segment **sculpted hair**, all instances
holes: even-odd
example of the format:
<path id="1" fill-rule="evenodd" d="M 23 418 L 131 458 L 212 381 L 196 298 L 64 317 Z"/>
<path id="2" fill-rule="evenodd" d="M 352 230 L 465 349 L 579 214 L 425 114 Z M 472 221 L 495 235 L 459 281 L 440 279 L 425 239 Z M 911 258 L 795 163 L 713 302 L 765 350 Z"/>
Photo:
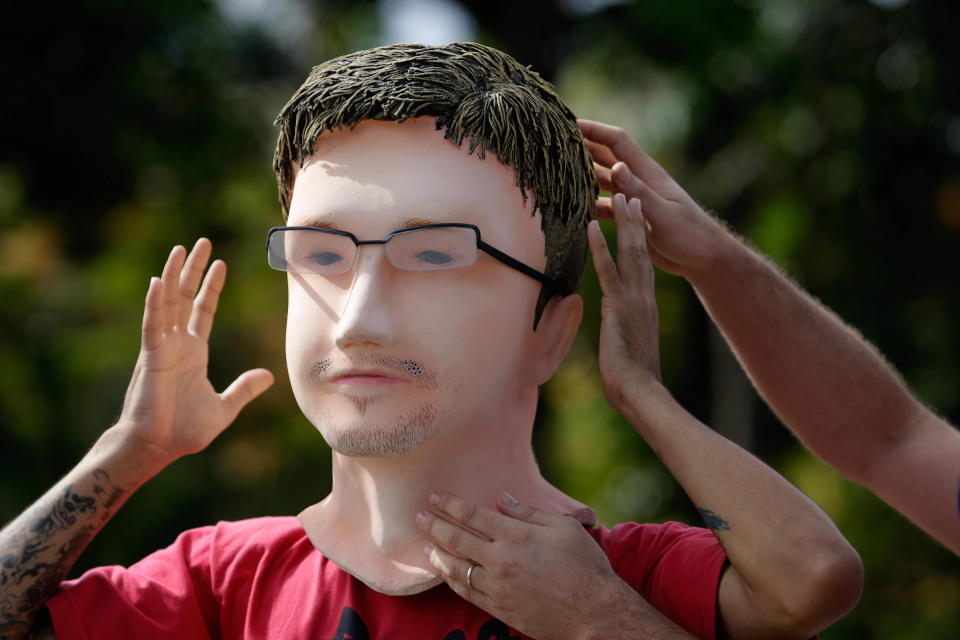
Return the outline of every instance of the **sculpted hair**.
<path id="1" fill-rule="evenodd" d="M 366 119 L 401 122 L 409 118 L 432 116 L 445 137 L 461 147 L 466 140 L 468 154 L 476 153 L 483 159 L 489 151 L 516 172 L 516 183 L 525 197 L 533 193 L 535 213 L 539 209 L 545 236 L 546 274 L 557 280 L 559 290 L 542 289 L 537 303 L 534 328 L 552 294 L 567 295 L 576 291 L 586 260 L 586 223 L 595 217 L 595 201 L 598 189 L 592 163 L 573 113 L 562 103 L 551 84 L 501 51 L 475 43 L 454 43 L 440 47 L 411 44 L 389 45 L 338 57 L 316 66 L 277 117 L 275 124 L 281 129 L 273 161 L 284 215 L 288 215 L 295 162 L 302 166 L 322 132 L 353 127 Z"/>

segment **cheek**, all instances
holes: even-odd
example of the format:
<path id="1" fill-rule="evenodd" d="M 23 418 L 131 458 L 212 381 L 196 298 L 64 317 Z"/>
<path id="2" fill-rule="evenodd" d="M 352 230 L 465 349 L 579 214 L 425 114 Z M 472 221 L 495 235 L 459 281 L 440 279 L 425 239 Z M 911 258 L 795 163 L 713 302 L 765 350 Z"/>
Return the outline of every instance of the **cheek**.
<path id="1" fill-rule="evenodd" d="M 288 289 L 288 304 L 286 324 L 286 352 L 288 367 L 293 375 L 295 368 L 303 368 L 303 361 L 331 346 L 335 325 L 333 310 L 329 303 L 330 292 L 321 291 L 322 285 L 305 287 L 303 283 L 291 280 Z"/>
<path id="2" fill-rule="evenodd" d="M 515 285 L 489 289 L 473 289 L 467 299 L 459 305 L 448 305 L 442 324 L 435 325 L 434 335 L 445 334 L 449 341 L 443 350 L 456 355 L 452 363 L 458 370 L 457 375 L 468 387 L 485 386 L 509 386 L 517 381 L 531 331 L 535 298 L 526 304 L 528 296 Z"/>

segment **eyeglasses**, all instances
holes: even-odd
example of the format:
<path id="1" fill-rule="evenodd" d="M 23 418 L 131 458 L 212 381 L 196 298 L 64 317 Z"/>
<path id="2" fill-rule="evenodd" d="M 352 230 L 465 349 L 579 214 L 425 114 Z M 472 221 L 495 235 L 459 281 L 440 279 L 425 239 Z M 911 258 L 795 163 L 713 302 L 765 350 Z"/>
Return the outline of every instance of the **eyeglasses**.
<path id="1" fill-rule="evenodd" d="M 359 240 L 349 232 L 324 228 L 299 226 L 275 227 L 269 230 L 267 240 L 268 263 L 273 269 L 300 274 L 338 275 L 351 270 L 356 262 L 360 245 L 383 244 L 389 262 L 399 270 L 419 272 L 449 270 L 472 266 L 476 261 L 479 250 L 553 289 L 559 288 L 556 280 L 513 258 L 481 240 L 479 228 L 474 225 L 462 223 L 442 223 L 425 225 L 393 231 L 383 240 Z"/>

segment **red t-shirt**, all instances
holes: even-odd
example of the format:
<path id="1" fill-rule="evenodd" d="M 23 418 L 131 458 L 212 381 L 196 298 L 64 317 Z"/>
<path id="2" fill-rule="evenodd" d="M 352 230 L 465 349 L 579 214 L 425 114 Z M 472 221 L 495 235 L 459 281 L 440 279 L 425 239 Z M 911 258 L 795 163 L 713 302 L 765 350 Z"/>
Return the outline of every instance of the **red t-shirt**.
<path id="1" fill-rule="evenodd" d="M 127 568 L 114 566 L 92 569 L 77 579 L 62 583 L 59 591 L 48 603 L 58 640 L 106 638 L 190 640 L 194 639 L 429 640 L 520 640 L 526 637 L 464 600 L 444 584 L 412 596 L 388 596 L 374 591 L 333 563 L 313 547 L 297 517 L 268 517 L 228 523 L 186 531 L 170 546 Z M 608 530 L 602 526 L 590 530 L 618 574 L 661 611 L 699 638 L 715 639 L 717 589 L 725 555 L 711 532 L 671 522 L 662 525 L 625 523 Z"/>

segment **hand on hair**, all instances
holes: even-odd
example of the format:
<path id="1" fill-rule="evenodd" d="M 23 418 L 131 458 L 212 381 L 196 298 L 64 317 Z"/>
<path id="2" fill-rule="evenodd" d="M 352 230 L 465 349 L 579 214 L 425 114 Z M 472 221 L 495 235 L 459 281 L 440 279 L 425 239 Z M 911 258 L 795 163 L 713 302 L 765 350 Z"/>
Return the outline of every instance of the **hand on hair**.
<path id="1" fill-rule="evenodd" d="M 243 407 L 272 384 L 274 376 L 265 369 L 250 370 L 241 375 L 223 392 L 218 394 L 207 377 L 208 341 L 218 300 L 226 275 L 226 264 L 215 260 L 204 277 L 204 271 L 212 250 L 210 241 L 201 237 L 187 257 L 184 247 L 178 246 L 171 251 L 160 278 L 152 278 L 147 293 L 143 320 L 141 348 L 117 426 L 127 443 L 155 455 L 159 463 L 166 464 L 183 455 L 203 449 L 232 422 Z"/>
<path id="2" fill-rule="evenodd" d="M 708 267 L 720 244 L 727 236 L 721 224 L 698 205 L 669 174 L 620 128 L 594 121 L 577 120 L 594 161 L 594 167 L 600 188 L 613 194 L 622 193 L 628 198 L 640 198 L 647 221 L 649 253 L 655 265 L 667 271 L 687 278 Z M 598 218 L 613 219 L 612 197 L 604 197 L 597 200 Z"/>
<path id="3" fill-rule="evenodd" d="M 613 260 L 598 222 L 592 221 L 588 227 L 588 237 L 595 267 L 602 292 L 599 355 L 599 365 L 606 397 L 611 406 L 621 412 L 626 408 L 629 395 L 634 392 L 636 383 L 660 382 L 660 365 L 658 315 L 654 290 L 654 272 L 648 253 L 644 217 L 639 199 L 633 198 L 628 202 L 623 194 L 617 194 L 611 200 L 611 210 L 617 225 L 617 262 Z"/>
<path id="4" fill-rule="evenodd" d="M 424 550 L 448 585 L 458 594 L 525 635 L 534 638 L 572 638 L 583 637 L 638 605 L 649 607 L 630 587 L 616 576 L 605 554 L 576 518 L 549 513 L 528 505 L 519 504 L 507 494 L 501 495 L 495 512 L 448 493 L 436 492 L 430 495 L 432 510 L 418 514 L 417 521 L 433 541 Z"/>

